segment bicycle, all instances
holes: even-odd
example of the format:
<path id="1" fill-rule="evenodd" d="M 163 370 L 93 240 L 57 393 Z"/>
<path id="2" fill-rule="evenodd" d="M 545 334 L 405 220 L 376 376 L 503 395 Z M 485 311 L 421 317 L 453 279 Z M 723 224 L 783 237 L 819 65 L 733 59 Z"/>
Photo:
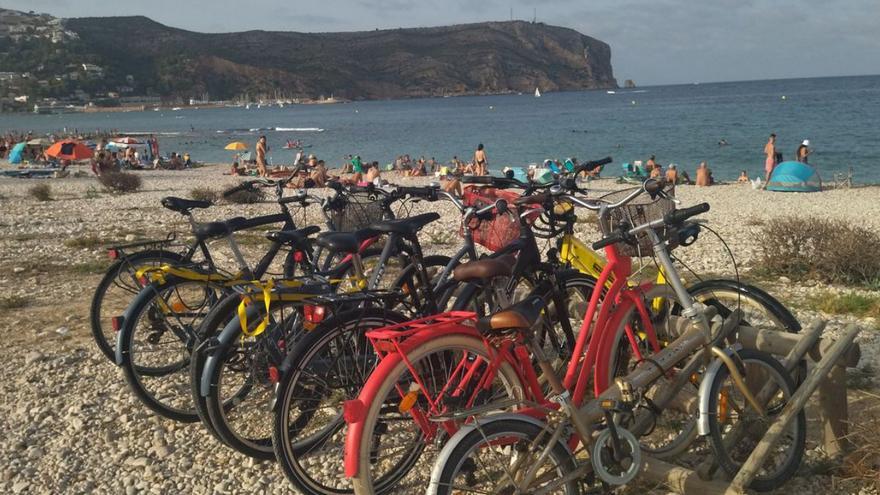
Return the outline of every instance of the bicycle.
<path id="1" fill-rule="evenodd" d="M 648 359 L 641 359 L 632 371 L 616 380 L 616 385 L 582 406 L 578 399 L 578 388 L 587 385 L 579 379 L 572 394 L 568 379 L 559 379 L 531 334 L 531 328 L 538 324 L 547 302 L 538 294 L 506 311 L 476 322 L 477 332 L 492 351 L 509 346 L 527 349 L 551 384 L 552 394 L 543 401 L 524 401 L 522 414 L 486 414 L 486 410 L 463 411 L 440 419 L 475 417 L 473 421 L 456 432 L 436 459 L 428 494 L 463 493 L 470 490 L 480 493 L 580 493 L 581 480 L 595 481 L 594 476 L 613 486 L 627 484 L 640 470 L 641 449 L 637 437 L 656 428 L 657 418 L 691 382 L 695 373 L 704 366 L 707 353 L 716 357 L 715 372 L 707 372 L 701 387 L 717 393 L 727 376 L 716 371 L 723 365 L 743 399 L 744 409 L 753 408 L 756 416 L 762 419 L 781 409 L 793 390 L 791 379 L 771 355 L 746 351 L 738 356 L 736 347 L 719 348 L 738 323 L 739 312 L 732 324 L 710 326 L 708 318 L 685 288 L 667 251 L 668 233 L 654 230 L 679 227 L 686 219 L 709 209 L 707 204 L 665 214 L 659 219 L 640 224 L 616 227 L 593 247 L 604 247 L 610 255 L 614 246 L 640 235 L 650 242 L 691 325 Z M 775 487 L 799 464 L 803 449 L 803 422 L 798 420 L 793 428 L 801 434 L 796 436 L 781 467 L 761 481 Z M 734 361 L 758 363 L 775 373 L 762 373 L 755 381 L 772 391 L 756 399 Z M 613 318 L 621 323 L 615 332 L 606 333 L 598 340 L 599 356 L 615 356 L 614 348 L 624 335 L 633 340 L 625 318 Z M 638 191 L 617 203 L 597 205 L 566 197 L 577 204 L 600 211 L 600 220 L 610 211 L 627 204 L 643 191 Z M 599 382 L 607 379 L 613 367 L 613 358 L 593 364 L 595 391 L 600 392 Z M 597 336 L 593 337 L 578 376 L 584 377 L 592 363 L 589 358 Z M 702 415 L 702 421 L 709 423 L 708 429 L 717 433 L 720 415 Z M 781 402 L 766 408 L 766 399 L 781 390 Z M 527 377 L 534 381 L 534 370 L 524 365 Z M 642 188 L 649 193 L 658 190 L 649 182 Z M 661 388 L 648 400 L 649 388 Z M 719 440 L 713 435 L 712 440 L 717 452 Z M 615 309 L 615 315 L 628 312 Z M 583 451 L 574 451 L 579 444 Z"/>
<path id="2" fill-rule="evenodd" d="M 351 401 L 345 406 L 351 410 L 346 450 L 346 475 L 353 477 L 356 493 L 372 493 L 387 490 L 390 486 L 380 484 L 382 475 L 372 471 L 377 448 L 373 443 L 377 426 L 384 424 L 413 424 L 428 441 L 453 432 L 459 427 L 454 424 L 434 423 L 427 419 L 448 407 L 454 409 L 468 397 L 456 398 L 453 404 L 444 403 L 443 390 L 465 391 L 469 394 L 485 390 L 507 363 L 517 374 L 502 380 L 519 384 L 515 389 L 524 390 L 533 404 L 550 405 L 523 346 L 496 349 L 472 324 L 453 321 L 435 325 L 425 322 L 415 322 L 412 329 L 404 325 L 367 334 L 386 354 L 356 401 Z M 597 242 L 594 248 L 606 247 L 608 261 L 596 285 L 603 288 L 613 273 L 613 281 L 604 296 L 594 291 L 577 339 L 577 343 L 565 375 L 565 390 L 570 392 L 574 405 L 583 402 L 591 377 L 596 397 L 607 387 L 610 379 L 624 369 L 626 355 L 619 351 L 626 348 L 637 362 L 661 350 L 661 341 L 655 329 L 662 328 L 662 319 L 653 313 L 651 301 L 661 297 L 668 301 L 684 299 L 681 292 L 666 285 L 629 286 L 627 281 L 631 267 L 630 258 L 618 255 L 614 242 L 605 246 Z M 449 363 L 484 363 L 488 372 L 485 377 L 471 373 L 461 376 L 451 373 L 448 381 L 438 380 L 442 388 L 429 390 L 418 376 L 421 362 L 436 360 L 452 351 L 461 353 Z M 392 412 L 385 421 L 379 418 L 384 408 L 395 409 L 392 403 L 402 406 L 409 393 L 415 393 L 419 407 L 410 404 L 410 409 L 400 409 L 400 416 L 412 416 L 415 421 L 396 420 Z M 618 202 L 617 206 L 627 204 L 637 196 L 637 192 Z M 524 317 L 505 312 L 506 317 L 522 322 Z M 615 304 L 604 304 L 596 311 L 602 296 Z M 672 217 L 679 225 L 688 217 Z M 578 202 L 576 198 L 565 196 L 565 201 Z M 533 299 L 524 301 L 526 305 L 536 303 Z M 535 308 L 522 310 L 535 314 Z M 473 321 L 477 316 L 462 317 Z M 549 371 L 542 368 L 542 377 Z M 554 307 L 558 313 L 565 308 Z M 683 214 L 695 214 L 686 210 Z"/>
<path id="3" fill-rule="evenodd" d="M 289 356 L 290 367 L 284 373 L 278 391 L 273 440 L 276 456 L 291 484 L 303 493 L 344 493 L 352 490 L 336 472 L 341 472 L 340 456 L 331 454 L 341 449 L 345 423 L 337 406 L 341 397 L 354 397 L 376 362 L 376 354 L 364 337 L 365 328 L 354 325 L 340 325 L 336 322 L 312 332 L 296 345 Z M 539 269 L 540 253 L 530 229 L 524 228 L 517 239 L 504 249 L 503 253 L 517 253 L 516 258 L 495 253 L 495 257 L 459 265 L 454 271 L 454 280 L 461 282 L 469 282 L 481 290 L 470 294 L 466 300 L 460 297 L 455 300 L 454 306 L 485 308 L 497 307 L 509 301 L 518 281 L 534 279 L 533 273 Z M 568 353 L 573 343 L 571 328 L 564 328 L 545 333 L 545 343 L 561 353 Z M 592 280 L 569 270 L 564 274 L 567 291 L 579 292 L 586 301 L 594 286 Z M 479 210 L 469 208 L 463 216 L 465 226 L 472 219 L 490 220 L 483 214 L 494 209 L 494 215 L 506 215 L 506 202 L 500 200 Z M 371 364 L 354 370 L 347 367 L 341 369 L 328 365 L 344 358 Z M 303 400 L 303 391 L 309 391 L 310 401 Z M 409 467 L 404 462 L 400 467 L 401 472 L 409 471 Z M 421 314 L 435 314 L 437 309 L 431 308 Z M 333 383 L 319 391 L 317 384 Z M 470 229 L 465 229 L 466 238 L 472 241 Z M 310 415 L 312 421 L 302 422 L 303 415 Z"/>

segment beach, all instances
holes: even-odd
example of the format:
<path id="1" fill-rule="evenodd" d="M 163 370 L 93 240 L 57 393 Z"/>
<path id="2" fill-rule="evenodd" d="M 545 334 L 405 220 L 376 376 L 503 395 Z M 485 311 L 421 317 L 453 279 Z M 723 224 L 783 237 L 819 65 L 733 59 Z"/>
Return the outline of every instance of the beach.
<path id="1" fill-rule="evenodd" d="M 164 237 L 174 230 L 186 239 L 189 227 L 183 217 L 162 207 L 158 201 L 165 196 L 188 197 L 195 187 L 208 187 L 219 191 L 240 182 L 241 178 L 223 175 L 229 166 L 217 164 L 193 170 L 136 172 L 145 179 L 142 191 L 118 196 L 104 191 L 94 177 L 49 180 L 0 178 L 0 283 L 6 316 L 0 324 L 9 354 L 0 364 L 3 400 L 0 406 L 0 430 L 8 432 L 0 440 L 0 493 L 286 493 L 291 491 L 278 469 L 271 463 L 258 463 L 220 446 L 199 424 L 182 425 L 154 416 L 131 395 L 120 371 L 99 354 L 91 339 L 87 314 L 93 290 L 108 262 L 105 245 Z M 777 193 L 755 190 L 749 185 L 679 186 L 675 192 L 683 207 L 706 201 L 712 208 L 702 218 L 728 242 L 744 278 L 781 299 L 805 326 L 818 317 L 829 321 L 825 336 L 838 335 L 849 322 L 865 327 L 859 338 L 864 366 L 880 360 L 880 332 L 876 318 L 821 313 L 810 302 L 829 295 L 851 292 L 876 296 L 875 292 L 782 277 L 770 278 L 759 276 L 762 252 L 758 235 L 765 224 L 789 216 L 842 220 L 880 234 L 880 187 L 861 187 L 812 193 Z M 798 477 L 783 487 L 779 493 L 878 493 L 862 481 L 841 479 L 823 472 L 827 461 L 818 450 L 810 450 Z M 459 214 L 451 204 L 441 202 L 415 204 L 413 212 L 438 211 L 443 218 L 425 228 L 420 238 L 427 253 L 450 254 L 458 247 Z M 720 243 L 705 232 L 694 246 L 674 251 L 696 272 L 734 278 L 733 265 Z M 254 205 L 221 204 L 195 213 L 196 219 L 207 221 L 277 212 L 278 206 L 269 201 Z M 877 394 L 880 381 L 869 377 L 862 387 L 850 390 L 851 414 L 872 400 L 863 393 Z M 263 231 L 244 233 L 243 249 L 250 258 L 260 253 Z M 52 201 L 36 201 L 27 190 L 37 182 L 51 185 Z M 578 235 L 587 242 L 600 239 L 593 222 L 578 222 Z M 596 195 L 626 187 L 604 178 L 589 184 Z M 403 185 L 427 184 L 433 179 L 382 174 L 389 181 Z M 302 218 L 302 225 L 323 224 L 317 208 L 311 208 Z M 231 267 L 232 259 L 222 243 L 215 243 L 221 266 Z M 400 493 L 413 493 L 403 486 Z"/>

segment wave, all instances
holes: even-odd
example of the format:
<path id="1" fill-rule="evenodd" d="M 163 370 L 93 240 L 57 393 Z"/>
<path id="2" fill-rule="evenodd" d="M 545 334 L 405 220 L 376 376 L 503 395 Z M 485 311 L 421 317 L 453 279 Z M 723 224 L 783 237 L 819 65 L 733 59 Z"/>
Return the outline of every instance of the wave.
<path id="1" fill-rule="evenodd" d="M 277 127 L 273 130 L 280 132 L 324 132 L 324 129 L 320 128 L 313 127 L 309 128 L 295 128 Z"/>

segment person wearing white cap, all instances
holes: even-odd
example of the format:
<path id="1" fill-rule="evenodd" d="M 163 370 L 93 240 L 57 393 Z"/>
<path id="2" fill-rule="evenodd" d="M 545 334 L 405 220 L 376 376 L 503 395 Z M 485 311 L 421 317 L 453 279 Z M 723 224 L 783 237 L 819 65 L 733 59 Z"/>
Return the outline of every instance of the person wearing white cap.
<path id="1" fill-rule="evenodd" d="M 796 152 L 796 157 L 797 161 L 804 163 L 808 163 L 808 157 L 812 152 L 809 147 L 811 142 L 806 138 L 797 149 Z"/>

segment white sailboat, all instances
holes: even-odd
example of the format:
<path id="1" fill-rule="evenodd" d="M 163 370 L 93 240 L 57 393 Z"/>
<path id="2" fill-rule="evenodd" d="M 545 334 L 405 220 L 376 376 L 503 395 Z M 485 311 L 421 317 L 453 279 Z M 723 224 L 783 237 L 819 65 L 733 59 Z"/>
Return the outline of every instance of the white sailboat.
<path id="1" fill-rule="evenodd" d="M 539 88 L 536 87 L 534 95 L 537 98 L 541 97 L 541 92 L 540 94 Z"/>

